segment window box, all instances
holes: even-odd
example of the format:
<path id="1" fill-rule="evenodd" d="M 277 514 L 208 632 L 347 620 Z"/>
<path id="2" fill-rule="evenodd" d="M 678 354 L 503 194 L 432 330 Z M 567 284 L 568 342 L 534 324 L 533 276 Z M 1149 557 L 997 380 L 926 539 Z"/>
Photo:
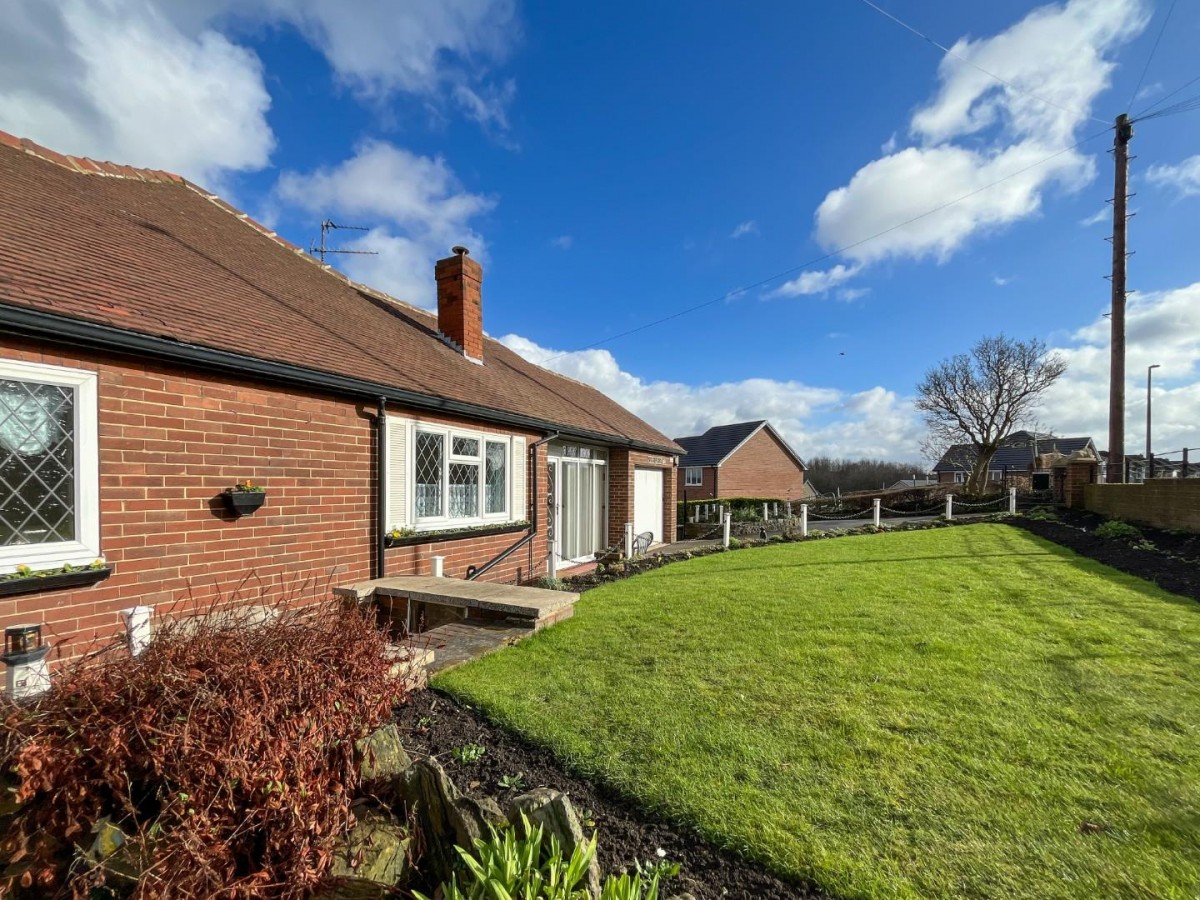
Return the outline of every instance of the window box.
<path id="1" fill-rule="evenodd" d="M 54 570 L 26 575 L 10 575 L 0 576 L 0 597 L 89 585 L 108 578 L 116 568 L 111 564 L 98 567 L 88 567 L 69 572 Z"/>
<path id="2" fill-rule="evenodd" d="M 519 522 L 448 529 L 432 530 L 406 534 L 399 537 L 385 536 L 385 546 L 390 549 L 400 547 L 476 537 L 484 537 L 523 531 L 529 528 L 529 522 Z"/>

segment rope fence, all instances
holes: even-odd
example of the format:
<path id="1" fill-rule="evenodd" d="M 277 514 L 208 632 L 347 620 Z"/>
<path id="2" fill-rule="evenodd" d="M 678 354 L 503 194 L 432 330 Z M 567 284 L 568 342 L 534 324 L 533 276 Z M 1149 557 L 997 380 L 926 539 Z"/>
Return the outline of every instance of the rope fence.
<path id="1" fill-rule="evenodd" d="M 826 515 L 814 512 L 810 507 L 808 514 L 809 518 L 831 521 L 836 521 L 865 518 L 871 516 L 873 511 L 873 507 L 868 507 L 860 511 L 843 515 Z"/>

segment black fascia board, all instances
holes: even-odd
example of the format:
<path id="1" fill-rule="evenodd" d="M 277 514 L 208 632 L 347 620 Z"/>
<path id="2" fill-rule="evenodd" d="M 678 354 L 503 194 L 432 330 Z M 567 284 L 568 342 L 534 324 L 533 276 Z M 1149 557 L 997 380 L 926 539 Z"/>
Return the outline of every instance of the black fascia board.
<path id="1" fill-rule="evenodd" d="M 276 361 L 263 359 L 83 320 L 7 304 L 0 301 L 0 325 L 10 333 L 77 348 L 95 349 L 189 366 L 197 369 L 260 379 L 266 382 L 322 391 L 374 403 L 382 396 L 390 402 L 420 410 L 452 414 L 484 422 L 544 432 L 558 431 L 564 436 L 612 446 L 618 446 L 677 457 L 678 452 L 662 446 L 568 426 L 519 414 L 496 410 L 466 402 L 422 394 L 387 385 Z"/>

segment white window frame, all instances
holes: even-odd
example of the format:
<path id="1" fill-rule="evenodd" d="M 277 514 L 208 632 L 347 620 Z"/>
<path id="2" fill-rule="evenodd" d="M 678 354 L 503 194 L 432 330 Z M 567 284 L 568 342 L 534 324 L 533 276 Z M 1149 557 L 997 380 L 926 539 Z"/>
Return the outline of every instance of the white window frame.
<path id="1" fill-rule="evenodd" d="M 703 486 L 703 467 L 695 466 L 689 466 L 685 468 L 684 487 Z"/>
<path id="2" fill-rule="evenodd" d="M 411 451 L 406 475 L 413 487 L 409 499 L 412 526 L 417 532 L 507 523 L 511 520 L 511 494 L 513 483 L 513 457 L 511 436 L 416 421 L 412 427 Z M 441 510 L 437 516 L 418 516 L 416 506 L 417 435 L 421 433 L 441 436 L 443 441 Z M 473 464 L 477 464 L 479 473 L 477 507 L 479 514 L 473 517 L 451 517 L 448 513 L 450 498 L 450 465 L 455 464 Z M 505 454 L 504 512 L 486 513 L 486 451 L 488 442 L 503 445 Z M 474 457 L 453 454 L 453 445 L 455 437 L 478 441 L 479 455 Z"/>
<path id="3" fill-rule="evenodd" d="M 67 565 L 86 565 L 102 558 L 100 540 L 98 421 L 98 375 L 93 371 L 11 360 L 0 360 L 0 379 L 73 387 L 75 391 L 74 415 L 75 455 L 75 492 L 76 540 L 51 543 L 0 546 L 0 574 L 10 574 L 24 564 L 35 571 L 57 568 Z"/>
<path id="4" fill-rule="evenodd" d="M 955 484 L 964 484 L 968 482 L 971 474 L 969 471 L 955 471 Z"/>

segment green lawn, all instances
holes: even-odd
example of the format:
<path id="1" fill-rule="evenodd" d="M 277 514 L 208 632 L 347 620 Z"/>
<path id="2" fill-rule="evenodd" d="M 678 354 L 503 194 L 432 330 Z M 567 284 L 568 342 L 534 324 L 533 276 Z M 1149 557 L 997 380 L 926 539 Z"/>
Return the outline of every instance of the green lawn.
<path id="1" fill-rule="evenodd" d="M 750 549 L 683 562 L 586 593 L 574 618 L 515 647 L 441 676 L 434 684 L 482 706 L 496 720 L 555 750 L 572 768 L 603 780 L 784 874 L 809 879 L 844 897 L 1198 897 L 1200 886 L 1200 605 L 1076 556 L 1009 526 L 990 524 Z"/>

